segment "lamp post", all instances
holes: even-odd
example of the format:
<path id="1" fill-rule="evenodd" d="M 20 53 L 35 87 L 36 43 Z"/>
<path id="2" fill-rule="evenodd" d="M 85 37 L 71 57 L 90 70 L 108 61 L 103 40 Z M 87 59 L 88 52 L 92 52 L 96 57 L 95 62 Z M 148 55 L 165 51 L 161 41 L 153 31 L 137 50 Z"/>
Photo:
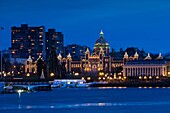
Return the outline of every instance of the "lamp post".
<path id="1" fill-rule="evenodd" d="M 1 78 L 3 78 L 2 73 L 3 75 L 2 68 L 2 42 L 1 45 Z M 0 30 L 3 30 L 5 28 L 1 27 L 0 26 Z"/>

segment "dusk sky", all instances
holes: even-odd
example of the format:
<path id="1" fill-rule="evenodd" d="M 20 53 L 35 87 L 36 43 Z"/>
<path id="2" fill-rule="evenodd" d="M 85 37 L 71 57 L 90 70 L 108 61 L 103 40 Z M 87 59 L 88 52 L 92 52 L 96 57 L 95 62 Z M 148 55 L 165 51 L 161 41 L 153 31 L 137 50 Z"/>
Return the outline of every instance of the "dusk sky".
<path id="1" fill-rule="evenodd" d="M 103 30 L 104 36 L 110 45 L 111 48 L 118 50 L 121 48 L 125 49 L 132 46 L 137 47 L 140 49 L 144 48 L 148 52 L 164 52 L 170 52 L 170 0 L 0 0 L 0 26 L 4 27 L 4 30 L 0 31 L 1 44 L 1 48 L 6 49 L 11 46 L 11 26 L 19 26 L 22 24 L 29 24 L 29 26 L 46 26 L 46 32 L 50 28 L 54 28 L 58 31 L 63 32 L 64 36 L 64 45 L 76 43 L 82 45 L 87 45 L 93 49 L 94 44 L 98 37 L 101 29 Z"/>

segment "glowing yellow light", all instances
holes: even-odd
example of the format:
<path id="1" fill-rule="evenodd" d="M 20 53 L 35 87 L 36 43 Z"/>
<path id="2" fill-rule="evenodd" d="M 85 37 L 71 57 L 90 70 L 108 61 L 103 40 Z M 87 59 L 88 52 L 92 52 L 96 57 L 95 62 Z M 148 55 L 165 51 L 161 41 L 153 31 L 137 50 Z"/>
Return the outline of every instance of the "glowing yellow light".
<path id="1" fill-rule="evenodd" d="M 156 76 L 156 79 L 159 79 L 159 76 Z"/>
<path id="2" fill-rule="evenodd" d="M 140 77 L 139 75 L 139 79 L 142 79 L 141 75 Z"/>
<path id="3" fill-rule="evenodd" d="M 30 76 L 29 72 L 28 74 L 27 72 L 27 76 Z"/>
<path id="4" fill-rule="evenodd" d="M 91 77 L 87 77 L 87 80 L 91 80 Z"/>
<path id="5" fill-rule="evenodd" d="M 75 73 L 76 76 L 80 75 L 78 74 L 80 73 Z"/>
<path id="6" fill-rule="evenodd" d="M 51 73 L 50 76 L 54 76 L 54 73 Z"/>
<path id="7" fill-rule="evenodd" d="M 144 79 L 147 79 L 146 75 L 145 77 L 144 75 Z"/>
<path id="8" fill-rule="evenodd" d="M 10 75 L 10 72 L 8 72 L 7 75 Z"/>
<path id="9" fill-rule="evenodd" d="M 149 76 L 149 79 L 152 79 L 152 76 Z"/>

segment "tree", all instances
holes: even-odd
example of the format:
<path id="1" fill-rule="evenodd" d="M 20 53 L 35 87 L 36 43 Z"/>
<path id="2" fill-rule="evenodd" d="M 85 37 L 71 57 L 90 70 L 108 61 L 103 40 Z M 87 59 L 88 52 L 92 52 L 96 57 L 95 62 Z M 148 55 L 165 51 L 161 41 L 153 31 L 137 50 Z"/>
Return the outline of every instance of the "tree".
<path id="1" fill-rule="evenodd" d="M 61 68 L 62 72 L 61 73 L 61 78 L 66 78 L 66 72 L 65 63 L 62 63 Z"/>
<path id="2" fill-rule="evenodd" d="M 43 62 L 42 58 L 39 57 L 37 61 L 37 65 L 36 63 L 37 67 L 37 74 L 40 78 L 42 71 L 42 70 L 44 67 L 44 60 Z"/>
<path id="3" fill-rule="evenodd" d="M 58 64 L 58 60 L 56 52 L 56 49 L 53 45 L 50 52 L 49 61 L 49 74 L 51 75 L 55 78 L 59 78 L 59 75 L 58 70 L 59 72 Z M 54 75 L 55 76 L 53 76 L 53 75 Z"/>

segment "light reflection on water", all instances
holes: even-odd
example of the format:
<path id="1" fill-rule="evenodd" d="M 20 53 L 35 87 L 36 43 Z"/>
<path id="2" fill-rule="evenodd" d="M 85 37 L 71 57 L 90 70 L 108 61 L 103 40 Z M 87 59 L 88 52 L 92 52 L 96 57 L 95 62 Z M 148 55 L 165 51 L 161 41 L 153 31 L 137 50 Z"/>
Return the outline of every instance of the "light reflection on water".
<path id="1" fill-rule="evenodd" d="M 69 108 L 67 109 L 72 108 L 78 108 L 93 107 L 112 107 L 127 106 L 127 107 L 130 106 L 155 106 L 166 105 L 170 105 L 170 102 L 162 101 L 164 102 L 130 102 L 114 103 L 88 103 L 72 104 L 62 104 L 46 105 L 20 105 L 20 104 L 17 106 L 13 105 L 13 106 L 4 107 L 0 107 L 0 110 L 8 110 L 6 109 L 10 110 L 25 109 L 54 109 Z"/>
<path id="2" fill-rule="evenodd" d="M 75 88 L 61 89 L 59 88 L 49 92 L 24 93 L 22 93 L 19 97 L 18 94 L 13 94 L 7 95 L 9 94 L 0 95 L 0 113 L 11 113 L 11 111 L 14 113 L 18 113 L 19 110 L 22 113 L 29 113 L 31 110 L 31 113 L 37 113 L 37 111 L 42 112 L 56 113 L 56 111 L 62 113 L 70 113 L 70 111 L 77 111 L 74 113 L 93 113 L 95 112 L 102 113 L 106 112 L 106 109 L 114 112 L 115 113 L 144 113 L 147 108 L 147 113 L 159 113 L 170 112 L 170 97 L 169 99 L 170 91 L 168 86 L 168 88 L 160 87 L 158 89 L 155 87 L 142 87 L 136 88 L 116 87 L 104 87 L 100 88 Z"/>

